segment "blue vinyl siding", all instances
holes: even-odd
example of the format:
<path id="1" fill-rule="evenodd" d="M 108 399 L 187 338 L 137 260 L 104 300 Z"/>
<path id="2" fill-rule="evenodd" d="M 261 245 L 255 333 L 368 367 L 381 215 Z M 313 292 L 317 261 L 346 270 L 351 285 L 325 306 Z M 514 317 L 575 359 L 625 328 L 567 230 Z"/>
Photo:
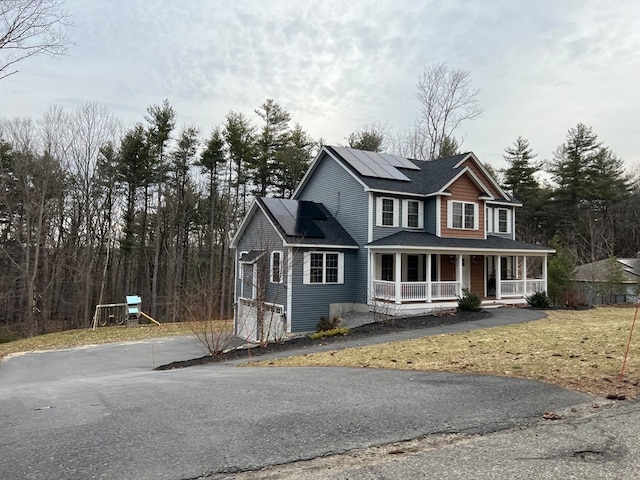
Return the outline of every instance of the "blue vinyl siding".
<path id="1" fill-rule="evenodd" d="M 261 259 L 267 270 L 266 295 L 265 301 L 282 305 L 286 304 L 286 271 L 283 283 L 278 284 L 270 282 L 268 276 L 270 264 L 270 252 L 275 251 L 281 251 L 283 269 L 286 264 L 286 258 L 287 250 L 283 246 L 282 240 L 262 211 L 258 208 L 252 218 L 243 235 L 239 240 L 236 252 L 236 263 L 241 252 L 245 251 L 264 250 L 266 255 Z M 237 287 L 236 291 L 238 296 L 240 295 L 240 279 L 236 279 Z M 245 265 L 245 271 L 252 266 L 250 265 Z M 240 267 L 238 264 L 238 277 L 240 274 Z M 248 287 L 245 282 L 245 289 Z"/>
<path id="2" fill-rule="evenodd" d="M 356 302 L 356 290 L 360 283 L 367 283 L 358 278 L 356 264 L 357 256 L 356 251 L 342 251 L 344 255 L 344 284 L 304 284 L 304 252 L 311 250 L 306 248 L 294 250 L 292 266 L 293 270 L 292 305 L 289 317 L 292 322 L 292 332 L 302 332 L 315 331 L 316 327 L 322 316 L 328 316 L 330 303 L 347 303 Z M 313 249 L 318 252 L 323 251 L 339 252 L 338 249 Z"/>
<path id="3" fill-rule="evenodd" d="M 356 254 L 355 275 L 355 298 L 350 299 L 349 302 L 367 303 L 367 290 L 368 266 L 367 251 L 364 247 L 368 242 L 368 194 L 359 182 L 330 156 L 325 155 L 320 160 L 315 170 L 302 190 L 296 195 L 296 199 L 321 202 L 358 244 L 360 247 Z"/>

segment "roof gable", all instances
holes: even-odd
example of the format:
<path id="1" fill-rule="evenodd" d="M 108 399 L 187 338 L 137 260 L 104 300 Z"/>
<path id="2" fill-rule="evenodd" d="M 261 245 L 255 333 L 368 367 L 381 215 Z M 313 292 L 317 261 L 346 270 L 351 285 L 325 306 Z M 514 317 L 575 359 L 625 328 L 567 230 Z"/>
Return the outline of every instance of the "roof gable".
<path id="1" fill-rule="evenodd" d="M 303 178 L 294 195 L 295 199 L 316 169 L 318 164 L 327 157 L 332 158 L 350 175 L 360 183 L 365 191 L 370 191 L 426 197 L 446 194 L 445 189 L 463 174 L 470 175 L 474 182 L 487 198 L 493 201 L 518 205 L 519 203 L 501 189 L 497 182 L 489 174 L 472 152 L 465 153 L 432 161 L 409 159 L 397 156 L 342 147 L 324 146 Z"/>

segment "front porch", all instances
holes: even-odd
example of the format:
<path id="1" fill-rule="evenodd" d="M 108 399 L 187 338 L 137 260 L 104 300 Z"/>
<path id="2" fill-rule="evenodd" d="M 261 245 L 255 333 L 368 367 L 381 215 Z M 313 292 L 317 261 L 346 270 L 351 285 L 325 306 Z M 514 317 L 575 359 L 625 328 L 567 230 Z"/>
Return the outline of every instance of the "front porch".
<path id="1" fill-rule="evenodd" d="M 444 253 L 396 251 L 392 253 L 371 251 L 370 256 L 371 278 L 369 303 L 374 306 L 382 302 L 406 306 L 397 310 L 409 310 L 417 308 L 424 304 L 421 308 L 434 310 L 449 307 L 461 297 L 465 288 L 479 296 L 485 305 L 497 305 L 505 303 L 524 303 L 526 298 L 536 292 L 547 290 L 547 270 L 546 255 L 529 255 L 483 254 L 471 252 L 465 253 Z"/>

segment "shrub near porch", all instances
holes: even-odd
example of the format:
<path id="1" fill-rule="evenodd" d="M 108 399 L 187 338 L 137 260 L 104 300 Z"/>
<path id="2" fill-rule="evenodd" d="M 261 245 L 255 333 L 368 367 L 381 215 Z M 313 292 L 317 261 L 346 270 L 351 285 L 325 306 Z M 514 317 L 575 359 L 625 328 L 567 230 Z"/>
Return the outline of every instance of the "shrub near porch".
<path id="1" fill-rule="evenodd" d="M 640 356 L 637 346 L 640 342 L 636 329 L 625 371 L 625 381 L 619 386 L 618 380 L 635 308 L 609 308 L 574 311 L 549 310 L 547 318 L 527 323 L 405 341 L 294 357 L 267 362 L 277 366 L 337 366 L 387 368 L 428 371 L 432 370 L 514 376 L 543 381 L 576 390 L 599 395 L 622 394 L 629 398 L 640 396 Z"/>

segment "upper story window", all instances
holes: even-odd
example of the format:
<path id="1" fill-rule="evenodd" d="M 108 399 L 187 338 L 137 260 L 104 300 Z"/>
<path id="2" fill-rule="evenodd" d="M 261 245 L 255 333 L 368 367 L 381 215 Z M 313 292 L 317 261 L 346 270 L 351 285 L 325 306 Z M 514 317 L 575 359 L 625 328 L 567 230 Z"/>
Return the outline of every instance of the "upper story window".
<path id="1" fill-rule="evenodd" d="M 270 267 L 270 281 L 273 283 L 282 283 L 283 279 L 282 270 L 282 252 L 278 251 L 271 252 Z"/>
<path id="2" fill-rule="evenodd" d="M 378 197 L 376 203 L 376 224 L 379 226 L 398 227 L 398 200 L 390 197 Z"/>
<path id="3" fill-rule="evenodd" d="M 455 229 L 467 229 L 478 230 L 478 206 L 476 203 L 455 201 L 449 201 L 448 227 Z"/>
<path id="4" fill-rule="evenodd" d="M 424 216 L 423 207 L 423 202 L 416 200 L 403 200 L 403 228 L 412 228 L 419 229 L 423 228 L 423 220 Z"/>
<path id="5" fill-rule="evenodd" d="M 511 233 L 510 211 L 508 209 L 500 208 L 496 210 L 496 219 L 495 217 L 496 225 L 496 233 Z"/>
<path id="6" fill-rule="evenodd" d="M 339 252 L 305 252 L 304 257 L 304 284 L 343 284 L 344 254 Z"/>

